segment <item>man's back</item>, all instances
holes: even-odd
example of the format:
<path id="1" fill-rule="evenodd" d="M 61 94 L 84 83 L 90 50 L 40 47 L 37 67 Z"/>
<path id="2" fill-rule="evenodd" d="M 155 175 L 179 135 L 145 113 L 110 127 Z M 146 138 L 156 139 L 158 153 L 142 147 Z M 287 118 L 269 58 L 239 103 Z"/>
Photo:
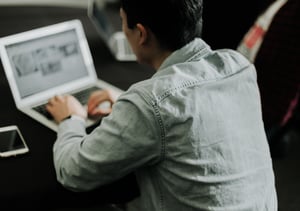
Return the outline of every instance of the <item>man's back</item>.
<path id="1" fill-rule="evenodd" d="M 244 58 L 232 51 L 224 51 L 212 52 L 198 39 L 197 41 L 178 51 L 165 61 L 152 79 L 138 84 L 132 87 L 129 92 L 135 92 L 148 102 L 152 102 L 153 109 L 156 114 L 153 127 L 159 127 L 156 132 L 160 135 L 161 155 L 160 162 L 145 168 L 137 169 L 137 176 L 141 189 L 142 210 L 233 210 L 276 210 L 277 205 L 272 164 L 262 121 L 259 94 L 257 87 L 254 67 Z M 198 54 L 192 54 L 191 48 L 196 51 L 203 48 Z"/>

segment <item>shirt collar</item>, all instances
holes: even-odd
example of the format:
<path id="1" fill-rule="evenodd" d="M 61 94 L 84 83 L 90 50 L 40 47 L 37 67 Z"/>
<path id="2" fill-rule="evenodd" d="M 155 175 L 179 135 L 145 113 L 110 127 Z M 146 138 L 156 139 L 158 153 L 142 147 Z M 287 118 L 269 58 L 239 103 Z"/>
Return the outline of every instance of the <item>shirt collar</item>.
<path id="1" fill-rule="evenodd" d="M 189 61 L 194 61 L 198 60 L 208 53 L 208 52 L 212 50 L 210 48 L 203 40 L 199 38 L 195 38 L 194 40 L 182 47 L 182 48 L 175 51 L 169 56 L 168 56 L 159 68 L 157 72 L 160 72 L 160 70 L 164 69 L 174 64 L 181 63 Z"/>

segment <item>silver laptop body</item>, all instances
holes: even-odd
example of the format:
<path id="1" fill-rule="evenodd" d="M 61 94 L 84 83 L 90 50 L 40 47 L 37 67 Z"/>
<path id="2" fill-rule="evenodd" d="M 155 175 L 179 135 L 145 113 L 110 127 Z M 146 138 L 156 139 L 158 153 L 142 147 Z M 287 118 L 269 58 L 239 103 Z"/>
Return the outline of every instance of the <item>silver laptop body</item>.
<path id="1" fill-rule="evenodd" d="M 41 113 L 37 107 L 44 107 L 43 105 L 47 103 L 50 98 L 58 94 L 71 94 L 76 95 L 77 92 L 82 92 L 86 89 L 92 88 L 95 89 L 104 89 L 108 88 L 114 90 L 117 94 L 123 91 L 115 87 L 110 84 L 98 79 L 86 37 L 80 20 L 72 20 L 64 22 L 4 37 L 0 38 L 0 52 L 2 64 L 11 89 L 16 106 L 18 109 L 51 129 L 57 132 L 57 124 L 50 118 Z M 94 123 L 96 120 L 87 120 L 87 127 Z"/>

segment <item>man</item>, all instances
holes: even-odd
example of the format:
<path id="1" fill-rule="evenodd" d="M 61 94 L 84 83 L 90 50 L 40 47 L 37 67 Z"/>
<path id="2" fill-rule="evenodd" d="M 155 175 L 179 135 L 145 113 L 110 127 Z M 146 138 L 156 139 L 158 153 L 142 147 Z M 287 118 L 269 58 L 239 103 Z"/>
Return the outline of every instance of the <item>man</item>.
<path id="1" fill-rule="evenodd" d="M 163 210 L 167 211 L 210 210 L 273 210 L 277 210 L 277 201 L 272 164 L 262 121 L 259 91 L 257 86 L 255 68 L 241 54 L 230 50 L 214 51 L 200 38 L 202 23 L 202 0 L 167 0 L 163 1 L 153 0 L 144 1 L 136 0 L 122 0 L 120 12 L 125 33 L 139 62 L 150 66 L 158 70 L 151 78 L 133 85 L 113 103 L 111 112 L 91 134 L 86 135 L 84 126 L 85 110 L 73 96 L 58 96 L 51 99 L 47 108 L 59 124 L 59 129 L 54 149 L 54 161 L 58 180 L 67 188 L 77 191 L 88 191 L 114 181 L 134 171 L 140 188 L 139 210 L 148 211 Z M 115 101 L 109 91 L 92 94 L 88 107 L 88 115 L 100 115 L 107 112 L 95 107 L 105 100 Z"/>

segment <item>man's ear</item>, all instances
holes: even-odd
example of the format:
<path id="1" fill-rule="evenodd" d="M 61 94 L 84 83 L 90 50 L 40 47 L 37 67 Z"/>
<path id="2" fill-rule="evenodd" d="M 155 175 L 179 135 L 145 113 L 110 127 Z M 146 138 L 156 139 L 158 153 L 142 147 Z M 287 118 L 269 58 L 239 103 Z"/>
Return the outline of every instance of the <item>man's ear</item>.
<path id="1" fill-rule="evenodd" d="M 138 23 L 136 26 L 137 29 L 139 33 L 139 44 L 141 45 L 146 43 L 149 35 L 147 29 L 142 24 Z"/>

